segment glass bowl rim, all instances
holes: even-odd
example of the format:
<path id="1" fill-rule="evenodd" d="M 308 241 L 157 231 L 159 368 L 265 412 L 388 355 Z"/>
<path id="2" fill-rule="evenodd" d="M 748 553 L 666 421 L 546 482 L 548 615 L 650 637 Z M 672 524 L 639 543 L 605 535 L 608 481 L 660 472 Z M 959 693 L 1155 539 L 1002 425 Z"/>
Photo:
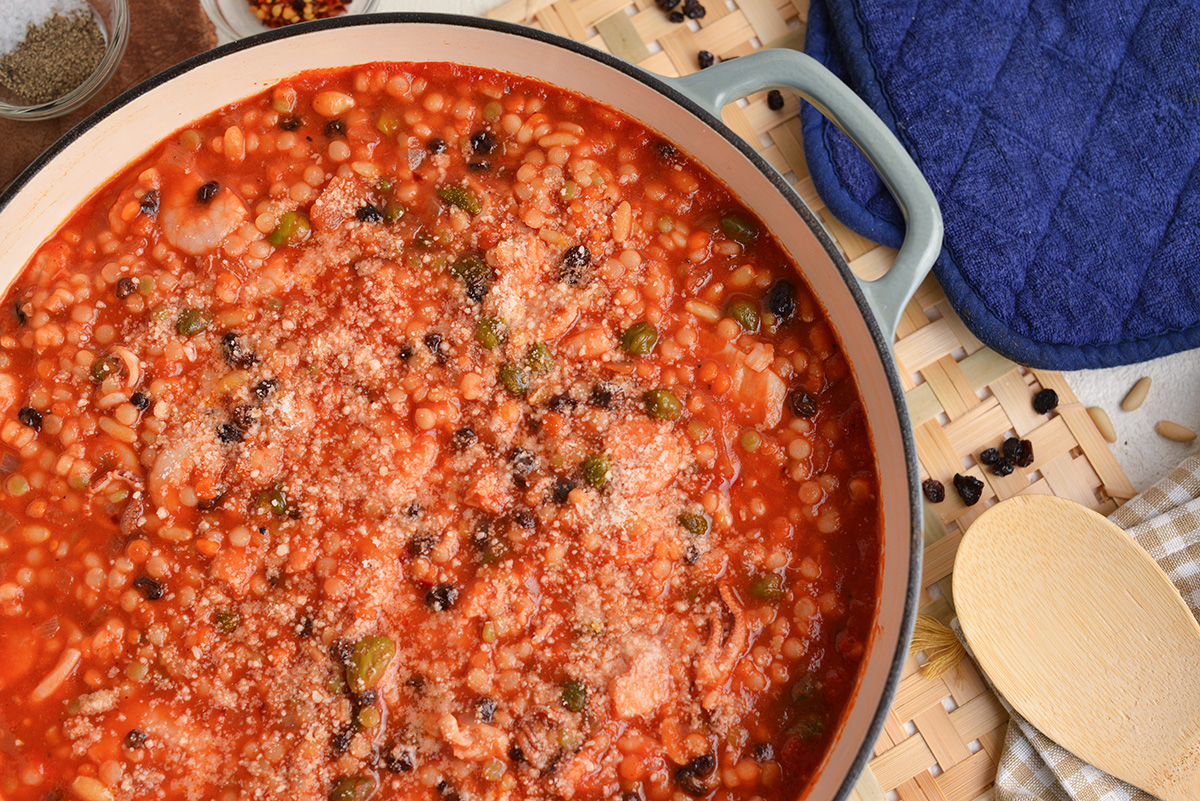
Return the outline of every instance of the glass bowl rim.
<path id="1" fill-rule="evenodd" d="M 16 120 L 43 120 L 62 116 L 81 107 L 109 82 L 123 58 L 129 39 L 129 9 L 127 0 L 108 0 L 111 5 L 111 19 L 105 26 L 108 30 L 108 39 L 103 56 L 91 74 L 77 86 L 59 97 L 41 103 L 26 105 L 16 104 L 0 101 L 0 118 Z M 85 0 L 89 8 L 99 15 L 95 0 Z"/>

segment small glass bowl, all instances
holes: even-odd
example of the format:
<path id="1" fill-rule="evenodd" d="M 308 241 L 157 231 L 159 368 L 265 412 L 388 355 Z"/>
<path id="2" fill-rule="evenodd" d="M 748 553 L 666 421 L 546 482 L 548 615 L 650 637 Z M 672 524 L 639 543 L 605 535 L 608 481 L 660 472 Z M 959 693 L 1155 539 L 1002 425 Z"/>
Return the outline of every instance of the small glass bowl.
<path id="1" fill-rule="evenodd" d="M 124 55 L 129 38 L 129 11 L 127 0 L 86 0 L 100 25 L 106 38 L 106 48 L 104 54 L 91 74 L 78 86 L 55 99 L 38 104 L 24 105 L 13 101 L 12 95 L 0 87 L 0 117 L 15 120 L 43 120 L 65 115 L 83 106 L 110 81 Z"/>
<path id="2" fill-rule="evenodd" d="M 217 28 L 222 42 L 237 40 L 276 29 L 268 27 L 258 20 L 247 0 L 201 0 L 201 6 Z M 336 16 L 364 14 L 372 11 L 379 5 L 379 0 L 349 0 L 345 11 Z"/>

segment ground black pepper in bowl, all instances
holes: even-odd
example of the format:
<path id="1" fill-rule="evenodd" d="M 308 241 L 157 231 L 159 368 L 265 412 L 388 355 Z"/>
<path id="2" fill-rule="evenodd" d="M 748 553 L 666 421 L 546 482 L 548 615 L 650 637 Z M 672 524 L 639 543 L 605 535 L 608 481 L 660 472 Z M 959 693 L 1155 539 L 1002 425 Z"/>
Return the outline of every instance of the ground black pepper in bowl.
<path id="1" fill-rule="evenodd" d="M 98 21 L 90 12 L 78 11 L 67 14 L 55 13 L 40 23 L 28 25 L 24 37 L 13 50 L 0 57 L 0 84 L 15 100 L 28 104 L 38 104 L 54 100 L 82 84 L 97 67 L 104 55 L 107 45 L 104 33 Z"/>

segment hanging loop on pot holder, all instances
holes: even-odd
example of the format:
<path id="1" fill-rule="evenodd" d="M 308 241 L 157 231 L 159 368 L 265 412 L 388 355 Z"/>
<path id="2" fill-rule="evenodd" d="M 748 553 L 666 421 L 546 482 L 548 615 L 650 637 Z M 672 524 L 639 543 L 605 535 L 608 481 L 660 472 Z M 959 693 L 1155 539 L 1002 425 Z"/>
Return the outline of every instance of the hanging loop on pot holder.
<path id="1" fill-rule="evenodd" d="M 895 262 L 887 274 L 875 281 L 856 279 L 881 329 L 888 338 L 894 338 L 903 310 L 931 268 L 941 249 L 944 222 L 932 191 L 907 152 L 887 127 L 856 94 L 813 58 L 794 50 L 762 50 L 668 82 L 719 118 L 721 108 L 732 100 L 769 89 L 784 89 L 795 91 L 834 123 L 856 144 L 877 170 L 902 211 L 906 221 L 906 235 Z"/>

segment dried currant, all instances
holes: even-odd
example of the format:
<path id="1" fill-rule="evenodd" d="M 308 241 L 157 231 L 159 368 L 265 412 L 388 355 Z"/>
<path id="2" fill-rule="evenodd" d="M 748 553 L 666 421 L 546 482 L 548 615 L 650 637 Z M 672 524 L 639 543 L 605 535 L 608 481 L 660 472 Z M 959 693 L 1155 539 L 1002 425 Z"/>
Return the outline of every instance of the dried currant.
<path id="1" fill-rule="evenodd" d="M 559 280 L 565 283 L 573 285 L 580 283 L 584 271 L 590 263 L 592 258 L 591 251 L 584 245 L 574 245 L 564 253 L 559 271 Z"/>
<path id="2" fill-rule="evenodd" d="M 128 276 L 124 276 L 118 280 L 115 289 L 115 294 L 118 299 L 124 299 L 134 294 L 139 288 L 139 282 Z"/>
<path id="3" fill-rule="evenodd" d="M 196 201 L 202 205 L 206 204 L 214 198 L 220 189 L 219 183 L 215 181 L 211 181 L 199 187 L 196 193 Z"/>
<path id="4" fill-rule="evenodd" d="M 601 383 L 593 386 L 589 398 L 589 403 L 598 408 L 608 408 L 612 402 L 616 391 L 614 386 L 606 383 Z"/>
<path id="5" fill-rule="evenodd" d="M 811 418 L 817 413 L 817 401 L 812 395 L 800 389 L 793 389 L 786 397 L 786 402 L 789 409 L 794 415 L 798 417 Z"/>
<path id="6" fill-rule="evenodd" d="M 485 696 L 477 699 L 475 703 L 476 714 L 479 720 L 484 723 L 491 723 L 497 708 L 497 703 L 494 699 Z"/>
<path id="7" fill-rule="evenodd" d="M 713 756 L 705 754 L 697 757 L 675 771 L 675 778 L 681 790 L 688 795 L 695 797 L 703 797 L 712 793 L 714 788 L 707 779 L 715 772 L 716 762 Z"/>
<path id="8" fill-rule="evenodd" d="M 485 130 L 482 130 L 475 133 L 471 136 L 470 141 L 473 151 L 478 154 L 485 155 L 491 154 L 495 149 L 497 142 L 491 133 Z"/>
<path id="9" fill-rule="evenodd" d="M 1058 405 L 1058 397 L 1056 392 L 1052 389 L 1046 388 L 1038 392 L 1033 399 L 1033 407 L 1036 413 L 1041 414 L 1046 414 L 1055 409 Z"/>
<path id="10" fill-rule="evenodd" d="M 1032 465 L 1034 458 L 1034 453 L 1031 441 L 1027 440 L 1020 440 L 1021 452 L 1013 459 L 1016 465 L 1023 468 Z"/>
<path id="11" fill-rule="evenodd" d="M 796 293 L 795 286 L 789 281 L 781 278 L 772 285 L 766 297 L 766 305 L 768 310 L 775 315 L 779 323 L 787 322 L 794 313 L 796 306 Z"/>
<path id="12" fill-rule="evenodd" d="M 465 450 L 475 443 L 478 439 L 477 434 L 473 428 L 469 426 L 465 426 L 456 430 L 452 436 L 452 443 L 456 450 Z"/>
<path id="13" fill-rule="evenodd" d="M 981 480 L 974 477 L 960 474 L 955 474 L 953 481 L 953 485 L 966 506 L 971 506 L 978 502 L 982 496 L 983 484 Z"/>
<path id="14" fill-rule="evenodd" d="M 35 431 L 40 431 L 43 424 L 43 416 L 41 412 L 31 407 L 22 407 L 18 413 L 18 419 L 21 424 Z"/>
<path id="15" fill-rule="evenodd" d="M 383 211 L 377 206 L 370 204 L 366 204 L 356 210 L 355 215 L 356 219 L 360 222 L 369 223 L 382 223 L 386 220 Z"/>
<path id="16" fill-rule="evenodd" d="M 992 465 L 991 470 L 994 475 L 1002 477 L 1009 475 L 1015 470 L 1015 462 L 1007 458 L 1000 458 Z"/>
<path id="17" fill-rule="evenodd" d="M 568 499 L 571 491 L 577 487 L 576 482 L 572 479 L 564 477 L 560 477 L 556 479 L 551 492 L 552 497 L 555 503 L 564 504 Z"/>
<path id="18" fill-rule="evenodd" d="M 922 491 L 926 498 L 932 503 L 941 503 L 945 498 L 945 488 L 943 482 L 930 478 L 922 482 Z"/>
<path id="19" fill-rule="evenodd" d="M 162 598 L 165 593 L 165 588 L 160 582 L 148 576 L 141 576 L 133 581 L 133 586 L 147 601 L 156 601 Z"/>
<path id="20" fill-rule="evenodd" d="M 1003 443 L 1001 449 L 1004 457 L 1015 461 L 1022 449 L 1021 440 L 1014 437 L 1009 437 Z"/>
<path id="21" fill-rule="evenodd" d="M 428 591 L 425 598 L 426 604 L 433 612 L 440 612 L 449 609 L 455 604 L 459 596 L 459 591 L 453 584 L 445 583 L 441 583 L 436 585 Z"/>

